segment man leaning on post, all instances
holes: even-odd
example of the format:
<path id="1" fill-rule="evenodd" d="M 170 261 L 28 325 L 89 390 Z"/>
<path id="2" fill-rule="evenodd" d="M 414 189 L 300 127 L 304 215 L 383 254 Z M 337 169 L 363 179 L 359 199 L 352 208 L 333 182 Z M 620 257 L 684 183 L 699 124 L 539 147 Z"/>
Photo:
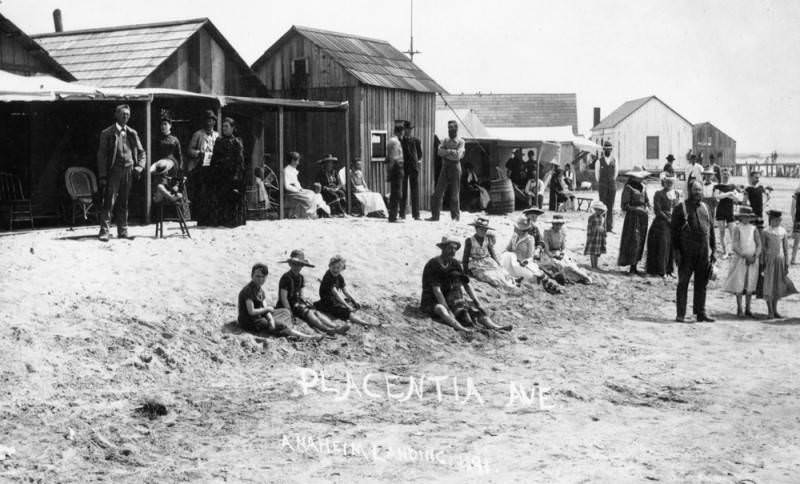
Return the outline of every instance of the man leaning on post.
<path id="1" fill-rule="evenodd" d="M 118 239 L 131 239 L 127 228 L 128 214 L 128 202 L 134 174 L 138 178 L 141 174 L 144 167 L 146 155 L 136 131 L 127 125 L 130 118 L 130 107 L 126 105 L 118 105 L 115 112 L 115 123 L 103 130 L 100 135 L 99 147 L 97 155 L 99 184 L 103 198 L 103 206 L 101 214 L 99 240 L 104 241 L 109 241 L 109 227 L 112 214 L 116 206 Z"/>

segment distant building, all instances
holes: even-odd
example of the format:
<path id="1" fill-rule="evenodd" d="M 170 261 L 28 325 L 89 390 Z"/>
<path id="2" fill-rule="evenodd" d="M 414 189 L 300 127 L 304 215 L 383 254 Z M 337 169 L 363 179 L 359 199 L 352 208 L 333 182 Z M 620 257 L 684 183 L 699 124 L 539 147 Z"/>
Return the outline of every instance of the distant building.
<path id="1" fill-rule="evenodd" d="M 623 104 L 591 129 L 591 140 L 600 145 L 607 141 L 611 142 L 621 170 L 627 170 L 639 165 L 651 170 L 659 170 L 664 166 L 666 155 L 671 154 L 676 158 L 675 167 L 680 168 L 685 165 L 685 155 L 693 147 L 693 124 L 657 97 L 650 96 L 629 101 Z"/>
<path id="2" fill-rule="evenodd" d="M 65 81 L 75 81 L 75 77 L 57 61 L 37 42 L 21 30 L 7 18 L 0 14 L 0 70 L 20 75 L 30 76 L 40 74 L 46 74 Z"/>
<path id="3" fill-rule="evenodd" d="M 266 94 L 264 87 L 249 67 L 208 18 L 169 22 L 111 27 L 40 34 L 32 36 L 81 83 L 100 87 L 115 88 L 171 88 L 206 94 L 250 96 L 262 96 Z"/>
<path id="4" fill-rule="evenodd" d="M 703 153 L 703 158 L 705 164 L 710 160 L 710 155 L 714 155 L 716 162 L 721 166 L 732 168 L 736 165 L 736 141 L 709 122 L 703 122 L 693 126 L 693 149 L 695 153 Z"/>
<path id="5" fill-rule="evenodd" d="M 436 94 L 446 91 L 398 50 L 386 41 L 297 26 L 293 26 L 251 66 L 272 96 L 334 101 L 349 101 L 349 135 L 354 157 L 363 159 L 366 181 L 374 191 L 385 192 L 387 187 L 384 161 L 386 138 L 390 136 L 395 118 L 409 120 L 416 126 L 415 134 L 422 142 L 424 164 L 420 179 L 421 207 L 428 208 L 433 186 L 434 135 Z M 345 132 L 339 127 L 323 121 L 308 124 L 308 129 L 299 130 L 287 129 L 286 148 L 296 149 L 312 161 L 325 155 L 324 146 L 339 146 Z M 304 182 L 312 179 L 318 167 L 308 163 L 306 171 L 301 170 Z"/>

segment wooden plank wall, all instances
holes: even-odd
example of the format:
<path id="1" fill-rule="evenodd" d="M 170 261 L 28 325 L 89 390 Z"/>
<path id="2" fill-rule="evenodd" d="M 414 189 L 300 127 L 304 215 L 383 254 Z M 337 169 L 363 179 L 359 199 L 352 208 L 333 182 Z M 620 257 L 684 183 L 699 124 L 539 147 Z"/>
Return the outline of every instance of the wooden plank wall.
<path id="1" fill-rule="evenodd" d="M 713 153 L 715 157 L 722 151 L 722 159 L 715 160 L 722 166 L 734 167 L 736 160 L 736 141 L 714 126 L 709 123 L 702 123 L 694 126 L 693 133 L 693 147 L 694 151 L 703 153 L 704 164 L 710 159 L 709 155 Z M 709 136 L 711 139 L 711 147 L 700 143 L 707 143 Z"/>
<path id="2" fill-rule="evenodd" d="M 296 33 L 291 39 L 287 40 L 279 50 L 260 66 L 256 74 L 266 86 L 268 90 L 289 92 L 291 88 L 292 62 L 296 59 L 307 58 L 309 71 L 308 86 L 310 90 L 322 88 L 329 88 L 354 87 L 358 85 L 355 79 L 343 68 L 314 44 Z M 314 97 L 309 95 L 309 99 L 319 99 Z"/>
<path id="3" fill-rule="evenodd" d="M 0 33 L 0 69 L 22 75 L 32 75 L 39 73 L 54 75 L 56 77 L 61 77 L 59 73 L 52 72 L 46 65 L 33 55 L 26 50 L 15 38 L 4 33 Z"/>

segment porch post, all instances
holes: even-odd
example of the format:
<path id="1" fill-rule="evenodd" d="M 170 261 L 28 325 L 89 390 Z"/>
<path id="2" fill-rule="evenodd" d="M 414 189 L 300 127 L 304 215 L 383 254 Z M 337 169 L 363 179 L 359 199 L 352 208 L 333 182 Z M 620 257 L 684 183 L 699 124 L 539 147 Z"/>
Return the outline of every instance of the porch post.
<path id="1" fill-rule="evenodd" d="M 279 183 L 280 181 L 279 190 L 279 219 L 284 219 L 284 163 L 285 159 L 284 146 L 284 106 L 278 106 L 278 146 L 279 168 Z"/>
<path id="2" fill-rule="evenodd" d="M 345 179 L 347 203 L 346 204 L 348 214 L 352 214 L 352 207 L 351 180 L 350 165 L 351 161 L 350 146 L 349 119 L 349 102 L 344 111 L 345 133 L 345 167 L 346 179 Z"/>
<path id="3" fill-rule="evenodd" d="M 150 224 L 151 220 L 150 219 L 152 196 L 151 197 L 152 190 L 150 172 L 152 152 L 152 97 L 146 101 L 146 125 L 145 134 L 146 138 L 145 155 L 145 167 L 143 175 L 145 179 L 145 224 Z"/>

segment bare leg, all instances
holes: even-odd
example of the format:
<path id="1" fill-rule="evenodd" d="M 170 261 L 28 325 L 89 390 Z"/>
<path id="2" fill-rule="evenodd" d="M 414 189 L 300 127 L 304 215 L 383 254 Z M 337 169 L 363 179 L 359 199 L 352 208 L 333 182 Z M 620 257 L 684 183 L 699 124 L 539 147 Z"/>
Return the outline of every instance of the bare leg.
<path id="1" fill-rule="evenodd" d="M 303 319 L 308 325 L 317 330 L 327 333 L 332 333 L 338 328 L 332 324 L 329 319 L 320 313 L 314 310 L 310 310 L 304 315 Z"/>
<path id="2" fill-rule="evenodd" d="M 495 323 L 486 315 L 481 315 L 477 317 L 477 322 L 489 329 L 496 330 L 509 331 L 513 329 L 513 325 L 501 326 Z"/>
<path id="3" fill-rule="evenodd" d="M 437 304 L 434 309 L 435 314 L 443 320 L 447 324 L 457 330 L 468 333 L 473 331 L 470 329 L 468 329 L 462 326 L 455 318 L 445 307 L 440 304 Z"/>
<path id="4" fill-rule="evenodd" d="M 349 320 L 352 323 L 367 327 L 377 327 L 381 326 L 381 323 L 375 323 L 369 322 L 360 316 L 355 313 L 351 313 Z"/>
<path id="5" fill-rule="evenodd" d="M 591 265 L 592 269 L 597 269 L 598 267 L 598 255 L 591 254 L 590 257 Z"/>
<path id="6" fill-rule="evenodd" d="M 288 337 L 294 337 L 304 339 L 320 339 L 325 337 L 321 335 L 317 335 L 307 334 L 291 328 L 288 328 L 280 332 L 281 336 Z"/>

